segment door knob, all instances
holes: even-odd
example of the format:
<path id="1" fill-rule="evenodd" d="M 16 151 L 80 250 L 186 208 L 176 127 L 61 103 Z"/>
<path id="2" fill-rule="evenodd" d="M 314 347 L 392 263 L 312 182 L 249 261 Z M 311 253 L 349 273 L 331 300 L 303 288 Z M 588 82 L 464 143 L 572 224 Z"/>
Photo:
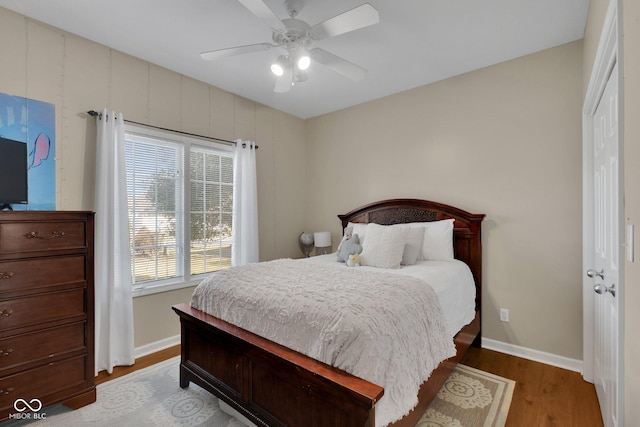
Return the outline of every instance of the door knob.
<path id="1" fill-rule="evenodd" d="M 604 278 L 604 269 L 598 271 L 591 269 L 586 272 L 586 273 L 588 277 L 593 278 L 598 277 L 602 279 Z"/>
<path id="2" fill-rule="evenodd" d="M 601 284 L 596 284 L 594 287 L 594 291 L 599 294 L 604 294 L 608 292 L 614 297 L 616 296 L 615 284 L 613 284 L 609 287 L 606 286 Z"/>

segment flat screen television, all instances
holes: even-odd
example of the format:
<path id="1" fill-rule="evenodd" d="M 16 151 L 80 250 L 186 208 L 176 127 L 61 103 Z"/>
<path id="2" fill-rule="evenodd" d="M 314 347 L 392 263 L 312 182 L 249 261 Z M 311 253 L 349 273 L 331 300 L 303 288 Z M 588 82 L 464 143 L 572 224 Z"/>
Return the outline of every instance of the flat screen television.
<path id="1" fill-rule="evenodd" d="M 16 141 L 0 137 L 0 210 L 11 209 L 11 204 L 28 204 L 28 188 L 27 143 Z"/>

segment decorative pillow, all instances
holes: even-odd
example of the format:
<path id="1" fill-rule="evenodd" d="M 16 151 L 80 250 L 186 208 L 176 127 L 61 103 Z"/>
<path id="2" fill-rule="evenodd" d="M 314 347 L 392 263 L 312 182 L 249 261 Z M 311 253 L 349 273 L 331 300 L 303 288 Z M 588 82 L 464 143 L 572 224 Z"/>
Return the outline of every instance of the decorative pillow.
<path id="1" fill-rule="evenodd" d="M 422 258 L 422 250 L 425 231 L 425 227 L 407 227 L 408 229 L 407 241 L 406 241 L 402 257 L 401 265 L 414 265 L 419 257 Z"/>
<path id="2" fill-rule="evenodd" d="M 453 229 L 454 219 L 444 220 L 424 223 L 424 234 L 422 250 L 422 255 L 425 260 L 454 260 L 453 241 Z"/>
<path id="3" fill-rule="evenodd" d="M 407 227 L 401 227 L 385 226 L 373 223 L 368 223 L 366 230 L 366 242 L 363 246 L 363 250 L 360 257 L 361 265 L 383 268 L 399 268 L 402 258 L 409 230 Z"/>
<path id="4" fill-rule="evenodd" d="M 358 234 L 354 233 L 351 237 L 343 240 L 337 253 L 337 260 L 340 262 L 346 262 L 349 258 L 349 256 L 355 254 L 359 254 L 362 252 L 362 248 Z"/>

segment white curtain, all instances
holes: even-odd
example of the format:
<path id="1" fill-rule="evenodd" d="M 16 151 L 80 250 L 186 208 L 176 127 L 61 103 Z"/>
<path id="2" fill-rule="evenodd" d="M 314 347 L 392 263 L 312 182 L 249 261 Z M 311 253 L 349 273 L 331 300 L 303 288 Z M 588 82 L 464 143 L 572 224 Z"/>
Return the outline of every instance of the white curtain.
<path id="1" fill-rule="evenodd" d="M 122 114 L 104 110 L 97 118 L 95 217 L 96 228 L 95 233 L 95 328 L 96 374 L 103 369 L 111 373 L 115 365 L 130 365 L 134 363 L 132 284 L 130 261 L 128 215 L 125 168 L 124 123 Z"/>
<path id="2" fill-rule="evenodd" d="M 257 147 L 254 142 L 237 140 L 234 151 L 234 177 L 233 198 L 232 265 L 237 266 L 259 261 L 258 220 L 257 197 L 256 154 Z"/>

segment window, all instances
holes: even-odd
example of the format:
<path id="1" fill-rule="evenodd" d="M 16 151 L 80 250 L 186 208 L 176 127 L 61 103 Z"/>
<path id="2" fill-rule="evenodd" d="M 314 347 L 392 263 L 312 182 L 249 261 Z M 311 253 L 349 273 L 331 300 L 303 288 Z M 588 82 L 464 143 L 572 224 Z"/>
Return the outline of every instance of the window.
<path id="1" fill-rule="evenodd" d="M 233 193 L 233 160 L 231 147 L 204 140 L 127 124 L 125 132 L 126 174 L 129 212 L 131 267 L 135 296 L 193 285 L 200 275 L 230 267 Z"/>

